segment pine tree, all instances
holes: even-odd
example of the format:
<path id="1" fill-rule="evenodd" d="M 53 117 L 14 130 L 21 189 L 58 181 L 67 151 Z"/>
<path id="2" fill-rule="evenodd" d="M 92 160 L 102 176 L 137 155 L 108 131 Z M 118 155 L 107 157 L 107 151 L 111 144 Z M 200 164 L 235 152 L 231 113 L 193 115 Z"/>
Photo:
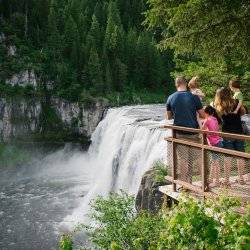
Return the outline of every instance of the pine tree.
<path id="1" fill-rule="evenodd" d="M 81 11 L 80 13 L 80 8 L 81 0 L 71 0 L 69 1 L 70 9 L 70 14 L 74 20 L 76 24 L 79 20 L 79 18 Z"/>
<path id="2" fill-rule="evenodd" d="M 123 90 L 127 83 L 127 67 L 118 57 L 115 61 L 115 65 L 114 70 L 115 68 L 114 75 L 115 90 L 120 91 L 122 91 Z"/>
<path id="3" fill-rule="evenodd" d="M 103 94 L 104 90 L 103 74 L 99 57 L 97 51 L 93 48 L 91 48 L 90 53 L 90 55 L 88 63 L 88 72 L 89 78 L 91 82 L 91 88 L 94 93 L 99 94 Z"/>
<path id="4" fill-rule="evenodd" d="M 96 5 L 95 6 L 93 14 L 95 15 L 98 21 L 98 22 L 103 24 L 106 23 L 106 14 L 104 9 L 104 5 L 102 1 L 97 1 Z"/>
<path id="5" fill-rule="evenodd" d="M 101 41 L 101 33 L 99 23 L 95 15 L 94 16 L 93 14 L 91 27 L 88 33 L 87 40 L 87 48 L 95 47 L 95 49 L 99 52 L 102 46 Z"/>
<path id="6" fill-rule="evenodd" d="M 137 57 L 136 51 L 138 36 L 137 32 L 135 30 L 131 29 L 128 32 L 125 43 L 125 52 L 126 50 L 125 58 L 125 62 L 128 67 L 128 81 L 129 83 L 133 82 L 134 72 L 135 74 L 136 60 L 136 55 Z M 136 83 L 134 83 L 134 87 L 136 87 Z"/>
<path id="7" fill-rule="evenodd" d="M 109 92 L 113 89 L 113 84 L 111 70 L 110 65 L 111 64 L 107 63 L 105 69 L 105 83 L 106 91 Z"/>
<path id="8" fill-rule="evenodd" d="M 48 32 L 49 36 L 48 39 L 48 43 L 49 47 L 53 50 L 55 50 L 57 49 L 59 44 L 60 44 L 60 37 L 59 32 L 57 26 L 57 18 L 55 10 L 56 6 L 54 1 L 52 1 L 49 13 L 48 20 Z"/>
<path id="9" fill-rule="evenodd" d="M 65 47 L 66 55 L 67 57 L 72 59 L 71 55 L 72 53 L 73 48 L 76 46 L 78 47 L 77 49 L 79 52 L 79 48 L 80 40 L 79 33 L 77 27 L 77 26 L 74 20 L 71 16 L 69 16 L 66 22 L 65 33 Z"/>
<path id="10" fill-rule="evenodd" d="M 123 29 L 120 18 L 118 9 L 116 5 L 116 2 L 111 1 L 108 8 L 108 17 L 105 35 L 105 46 L 109 54 L 113 54 L 119 57 L 122 53 L 124 44 L 123 42 L 124 34 Z"/>
<path id="11" fill-rule="evenodd" d="M 78 27 L 80 38 L 81 43 L 85 43 L 86 38 L 88 30 L 88 25 L 87 16 L 85 14 L 81 13 L 79 17 L 79 19 L 78 23 L 79 23 Z"/>
<path id="12" fill-rule="evenodd" d="M 115 1 L 110 1 L 108 7 L 108 17 L 111 18 L 116 25 L 121 27 L 122 26 L 119 10 L 117 4 L 117 2 Z"/>
<path id="13" fill-rule="evenodd" d="M 138 87 L 142 88 L 145 82 L 146 77 L 145 76 L 148 62 L 147 61 L 147 47 L 144 41 L 144 37 L 141 35 L 140 34 L 137 40 L 137 41 L 135 53 L 136 53 L 135 58 L 135 65 L 133 77 L 133 81 L 137 86 Z"/>

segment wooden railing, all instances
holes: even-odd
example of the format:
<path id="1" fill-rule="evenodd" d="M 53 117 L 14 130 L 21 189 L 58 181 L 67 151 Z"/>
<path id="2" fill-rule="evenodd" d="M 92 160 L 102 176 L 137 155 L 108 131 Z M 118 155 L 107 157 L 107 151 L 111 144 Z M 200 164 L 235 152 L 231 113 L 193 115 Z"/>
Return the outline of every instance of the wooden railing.
<path id="1" fill-rule="evenodd" d="M 238 151 L 215 147 L 207 145 L 207 141 L 206 136 L 209 135 L 217 135 L 223 138 L 233 139 L 245 141 L 250 141 L 250 136 L 244 135 L 235 134 L 219 132 L 188 128 L 170 125 L 164 125 L 163 128 L 172 130 L 172 137 L 166 137 L 165 140 L 172 143 L 172 176 L 166 176 L 166 179 L 173 184 L 173 191 L 176 191 L 176 185 L 179 185 L 187 189 L 197 193 L 201 194 L 205 197 L 210 197 L 215 195 L 210 192 L 209 188 L 208 177 L 208 173 L 207 156 L 206 151 L 210 151 L 216 153 L 226 154 L 228 156 L 240 158 L 248 160 L 250 159 L 250 154 L 245 152 L 240 152 Z M 201 172 L 202 188 L 196 186 L 191 183 L 178 179 L 177 172 L 177 145 L 184 145 L 195 148 L 200 149 L 201 153 Z M 195 142 L 188 140 L 182 139 L 178 139 L 176 135 L 179 132 L 184 132 L 182 131 L 200 135 L 200 142 Z"/>

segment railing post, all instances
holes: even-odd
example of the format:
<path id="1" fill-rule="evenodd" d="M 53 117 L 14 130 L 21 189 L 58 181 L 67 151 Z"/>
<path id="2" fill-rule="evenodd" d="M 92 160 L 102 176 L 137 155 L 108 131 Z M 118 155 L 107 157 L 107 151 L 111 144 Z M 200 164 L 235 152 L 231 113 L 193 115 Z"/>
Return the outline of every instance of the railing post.
<path id="1" fill-rule="evenodd" d="M 172 142 L 172 172 L 173 180 L 176 180 L 177 178 L 177 159 L 176 144 L 173 140 Z M 176 138 L 176 131 L 175 129 L 171 130 L 173 131 L 173 133 L 172 137 L 175 138 Z M 177 184 L 173 183 L 173 191 L 176 192 L 177 188 L 176 190 L 176 185 Z"/>
<path id="2" fill-rule="evenodd" d="M 204 147 L 204 146 L 206 142 L 206 136 L 203 132 L 202 135 L 202 167 L 201 165 L 202 171 L 202 191 L 205 192 L 209 191 L 208 178 L 207 179 L 208 174 L 207 163 L 206 151 Z"/>

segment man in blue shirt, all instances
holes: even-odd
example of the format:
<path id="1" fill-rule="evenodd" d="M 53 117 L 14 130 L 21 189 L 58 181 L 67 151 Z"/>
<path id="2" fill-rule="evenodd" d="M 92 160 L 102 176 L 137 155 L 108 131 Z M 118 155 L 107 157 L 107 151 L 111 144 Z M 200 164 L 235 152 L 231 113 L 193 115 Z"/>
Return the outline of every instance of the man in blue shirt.
<path id="1" fill-rule="evenodd" d="M 171 119 L 174 118 L 174 125 L 179 126 L 191 128 L 199 128 L 199 125 L 197 119 L 197 112 L 203 119 L 205 115 L 202 104 L 199 97 L 192 94 L 191 92 L 187 91 L 187 83 L 184 77 L 177 77 L 175 81 L 175 84 L 177 91 L 168 97 L 167 104 L 166 103 L 167 111 L 167 119 Z"/>
<path id="2" fill-rule="evenodd" d="M 176 77 L 175 84 L 177 91 L 169 96 L 166 105 L 167 110 L 166 117 L 168 119 L 174 119 L 174 126 L 180 126 L 190 128 L 200 128 L 197 120 L 197 112 L 202 119 L 205 115 L 202 104 L 199 97 L 192 94 L 191 92 L 187 91 L 187 83 L 184 77 Z M 192 184 L 192 174 L 193 164 L 197 163 L 200 168 L 199 156 L 199 152 L 195 149 L 185 145 L 178 145 L 177 150 L 177 168 L 180 175 L 179 178 Z M 199 134 L 177 131 L 175 137 L 196 142 L 200 142 Z"/>

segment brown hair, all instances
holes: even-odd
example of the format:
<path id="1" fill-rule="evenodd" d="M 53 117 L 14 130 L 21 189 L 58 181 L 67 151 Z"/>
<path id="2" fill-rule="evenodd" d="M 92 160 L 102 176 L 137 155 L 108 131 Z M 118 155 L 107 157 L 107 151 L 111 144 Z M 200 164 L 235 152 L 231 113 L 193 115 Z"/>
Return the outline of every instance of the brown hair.
<path id="1" fill-rule="evenodd" d="M 193 78 L 189 81 L 188 86 L 190 89 L 195 88 L 199 88 L 199 80 L 198 76 L 194 76 L 196 77 L 191 77 Z"/>
<path id="2" fill-rule="evenodd" d="M 234 88 L 238 88 L 239 89 L 241 84 L 239 80 L 230 80 L 229 85 L 230 86 Z"/>
<path id="3" fill-rule="evenodd" d="M 178 85 L 186 85 L 187 84 L 186 79 L 182 76 L 177 76 L 175 80 L 175 84 Z"/>
<path id="4" fill-rule="evenodd" d="M 233 111 L 235 107 L 235 101 L 232 96 L 232 92 L 227 88 L 223 87 L 219 89 L 218 89 L 216 93 L 214 104 L 215 108 L 220 115 L 228 114 L 229 113 L 233 112 Z"/>

